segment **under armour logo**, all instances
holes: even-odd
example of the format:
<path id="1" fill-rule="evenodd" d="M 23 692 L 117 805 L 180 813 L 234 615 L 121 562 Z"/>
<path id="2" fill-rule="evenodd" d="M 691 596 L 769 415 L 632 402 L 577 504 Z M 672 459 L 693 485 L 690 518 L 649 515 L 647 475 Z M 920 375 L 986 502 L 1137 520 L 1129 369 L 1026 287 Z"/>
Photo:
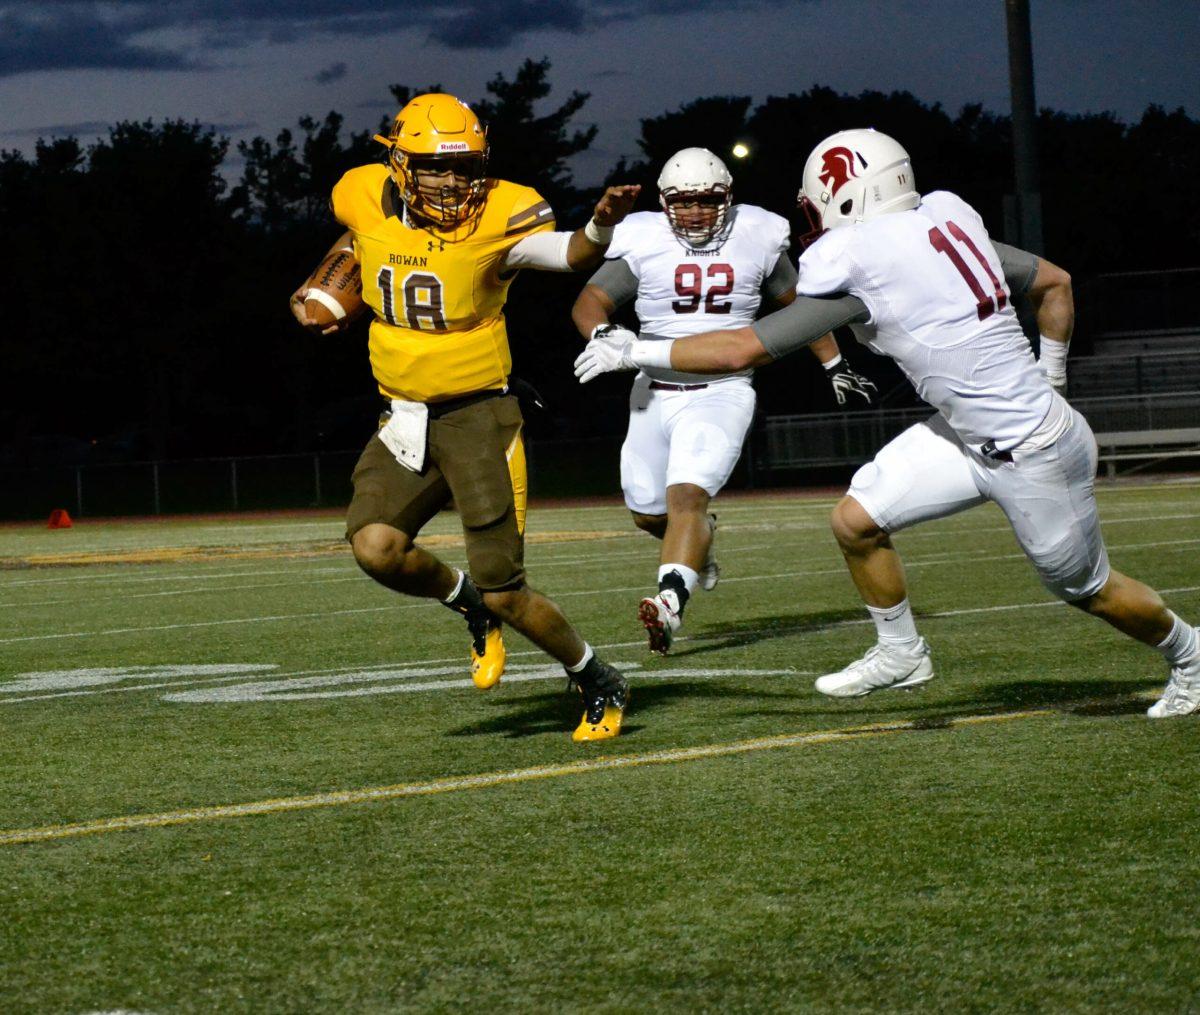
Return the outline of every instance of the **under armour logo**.
<path id="1" fill-rule="evenodd" d="M 435 241 L 437 244 L 437 252 L 443 252 L 445 247 L 445 240 L 440 238 L 436 238 L 428 240 L 427 247 L 428 251 L 433 252 Z"/>

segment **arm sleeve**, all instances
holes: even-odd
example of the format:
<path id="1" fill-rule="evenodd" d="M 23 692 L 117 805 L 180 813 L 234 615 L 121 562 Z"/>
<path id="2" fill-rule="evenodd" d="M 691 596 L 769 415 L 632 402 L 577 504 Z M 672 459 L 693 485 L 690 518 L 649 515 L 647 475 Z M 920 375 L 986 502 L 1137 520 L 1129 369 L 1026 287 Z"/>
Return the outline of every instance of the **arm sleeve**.
<path id="1" fill-rule="evenodd" d="M 993 246 L 1000 259 L 1006 282 L 1012 292 L 1022 295 L 1028 291 L 1036 276 L 1040 260 L 1036 255 L 1016 247 L 993 241 Z"/>
<path id="2" fill-rule="evenodd" d="M 848 324 L 868 321 L 870 315 L 867 306 L 855 296 L 847 294 L 836 294 L 828 297 L 812 297 L 798 296 L 793 303 L 755 322 L 750 326 L 765 348 L 775 360 L 805 347 L 835 328 Z"/>
<path id="3" fill-rule="evenodd" d="M 615 306 L 621 306 L 637 296 L 638 280 L 625 258 L 613 258 L 605 261 L 588 281 L 588 285 L 594 286 L 602 290 Z"/>
<path id="4" fill-rule="evenodd" d="M 523 268 L 533 268 L 552 271 L 572 271 L 567 259 L 567 250 L 572 233 L 566 232 L 536 232 L 523 237 L 507 251 L 502 267 L 505 271 Z"/>
<path id="5" fill-rule="evenodd" d="M 762 288 L 764 294 L 770 299 L 777 299 L 785 293 L 795 289 L 798 279 L 798 273 L 785 252 L 781 252 L 772 270 L 764 280 Z"/>

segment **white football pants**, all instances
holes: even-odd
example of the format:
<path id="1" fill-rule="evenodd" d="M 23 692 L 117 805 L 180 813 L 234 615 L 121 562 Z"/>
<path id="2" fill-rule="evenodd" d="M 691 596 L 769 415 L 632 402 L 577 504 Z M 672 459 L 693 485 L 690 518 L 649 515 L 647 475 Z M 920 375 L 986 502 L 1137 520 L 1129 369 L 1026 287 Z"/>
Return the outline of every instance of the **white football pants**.
<path id="1" fill-rule="evenodd" d="M 1050 447 L 1028 450 L 1014 449 L 1011 463 L 986 458 L 968 449 L 940 414 L 913 426 L 887 444 L 854 475 L 849 492 L 881 529 L 891 533 L 926 520 L 946 517 L 991 499 L 1006 515 L 1022 549 L 1036 569 L 1046 589 L 1065 601 L 1081 600 L 1099 591 L 1108 579 L 1110 568 L 1100 528 L 1094 488 L 1098 451 L 1091 427 L 1073 408 L 1071 426 Z"/>
<path id="2" fill-rule="evenodd" d="M 621 454 L 621 481 L 627 506 L 637 514 L 660 515 L 667 513 L 666 487 L 686 483 L 702 487 L 712 496 L 719 492 L 728 480 L 740 456 L 743 443 L 753 419 L 756 395 L 748 377 L 723 378 L 697 391 L 675 391 L 650 389 L 651 378 L 639 373 L 634 382 L 630 398 L 630 422 Z"/>

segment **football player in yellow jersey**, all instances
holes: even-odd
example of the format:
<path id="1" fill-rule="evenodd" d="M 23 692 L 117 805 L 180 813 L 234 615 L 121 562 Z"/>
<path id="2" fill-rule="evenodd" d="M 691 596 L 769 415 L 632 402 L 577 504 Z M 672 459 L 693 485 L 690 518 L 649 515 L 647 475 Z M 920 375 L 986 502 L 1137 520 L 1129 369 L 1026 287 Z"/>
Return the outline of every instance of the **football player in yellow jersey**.
<path id="1" fill-rule="evenodd" d="M 358 564 L 373 579 L 396 592 L 438 599 L 465 617 L 472 637 L 472 677 L 479 688 L 494 686 L 506 663 L 500 623 L 507 622 L 560 662 L 584 697 L 584 715 L 572 737 L 579 741 L 617 736 L 629 691 L 619 671 L 600 660 L 552 601 L 527 586 L 523 564 L 526 482 L 521 411 L 508 386 L 511 361 L 503 310 L 509 286 L 521 267 L 563 271 L 591 268 L 600 262 L 614 226 L 630 211 L 639 187 L 610 187 L 597 204 L 589 224 L 573 233 L 556 232 L 553 211 L 534 189 L 486 176 L 488 149 L 485 130 L 468 106 L 453 96 L 434 93 L 415 97 L 399 112 L 387 137 L 376 136 L 388 149 L 388 165 L 365 165 L 348 171 L 332 190 L 333 214 L 347 230 L 332 249 L 351 247 L 361 267 L 364 299 L 374 313 L 369 342 L 371 367 L 387 406 L 384 419 L 356 465 L 346 531 Z M 456 571 L 414 542 L 422 526 L 453 499 L 462 521 L 470 574 Z M 303 308 L 307 284 L 293 294 L 292 309 L 301 324 L 316 330 Z"/>

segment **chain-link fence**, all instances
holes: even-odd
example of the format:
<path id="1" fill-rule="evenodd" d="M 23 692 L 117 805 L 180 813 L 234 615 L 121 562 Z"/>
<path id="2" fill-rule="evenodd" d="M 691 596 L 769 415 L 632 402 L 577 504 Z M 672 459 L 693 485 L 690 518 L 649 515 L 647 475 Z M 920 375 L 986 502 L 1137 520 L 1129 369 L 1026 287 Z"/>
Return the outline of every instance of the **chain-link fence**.
<path id="1" fill-rule="evenodd" d="M 345 506 L 351 497 L 350 475 L 359 452 L 350 450 L 302 454 L 13 469 L 0 472 L 0 517 L 10 519 L 44 519 L 57 507 L 80 517 L 279 510 Z M 753 430 L 731 488 L 794 483 L 839 483 L 900 431 L 931 414 L 928 407 L 916 409 L 768 417 Z M 527 445 L 531 494 L 540 498 L 619 495 L 620 435 L 594 438 L 532 441 Z M 1110 399 L 1075 399 L 1097 433 L 1160 430 L 1200 427 L 1200 391 Z"/>
<path id="2" fill-rule="evenodd" d="M 47 517 L 56 508 L 65 508 L 75 517 L 115 516 L 342 507 L 348 503 L 352 492 L 350 479 L 359 451 L 349 450 L 302 454 L 51 466 L 0 470 L 0 519 L 34 519 Z M 528 448 L 530 483 L 535 495 L 545 497 L 591 496 L 619 492 L 618 475 L 620 436 L 591 439 L 531 442 Z"/>

